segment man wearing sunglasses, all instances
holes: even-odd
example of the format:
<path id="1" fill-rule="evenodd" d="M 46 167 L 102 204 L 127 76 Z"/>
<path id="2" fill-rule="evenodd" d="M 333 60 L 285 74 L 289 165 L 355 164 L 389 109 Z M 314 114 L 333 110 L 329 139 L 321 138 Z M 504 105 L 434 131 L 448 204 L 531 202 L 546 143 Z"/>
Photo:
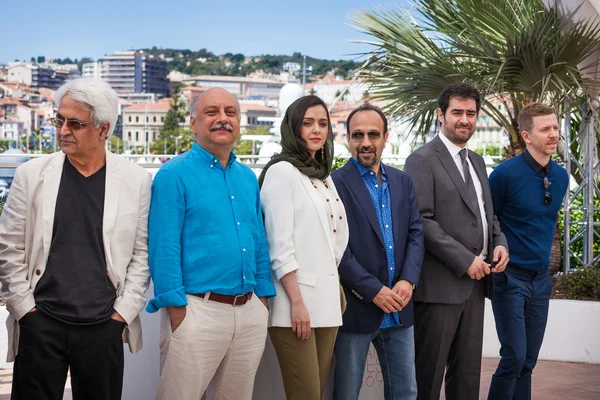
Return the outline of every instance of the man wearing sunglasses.
<path id="1" fill-rule="evenodd" d="M 415 399 L 417 390 L 414 357 L 413 304 L 412 300 L 413 290 L 418 283 L 424 251 L 423 230 L 412 181 L 406 173 L 382 163 L 381 158 L 388 136 L 387 119 L 380 109 L 367 103 L 351 112 L 347 120 L 348 144 L 353 157 L 342 168 L 331 175 L 346 209 L 350 233 L 349 243 L 338 269 L 347 301 L 347 306 L 335 345 L 336 363 L 334 383 L 334 398 L 338 400 L 358 400 L 369 347 L 373 343 L 378 355 L 383 375 L 385 399 Z"/>
<path id="2" fill-rule="evenodd" d="M 511 260 L 504 272 L 494 275 L 495 295 L 492 303 L 497 332 L 501 345 L 499 365 L 492 379 L 488 399 L 531 399 L 531 376 L 542 342 L 546 325 L 552 284 L 548 271 L 556 221 L 569 181 L 568 172 L 552 160 L 552 155 L 556 152 L 559 139 L 559 124 L 553 109 L 540 103 L 532 103 L 523 108 L 518 115 L 518 124 L 527 149 L 523 154 L 506 161 L 495 168 L 489 179 L 494 209 L 511 250 Z"/>
<path id="3" fill-rule="evenodd" d="M 150 200 L 151 178 L 145 170 L 105 150 L 105 142 L 113 132 L 117 118 L 118 100 L 116 92 L 100 79 L 72 79 L 58 89 L 54 97 L 59 109 L 53 121 L 61 152 L 32 160 L 17 168 L 10 195 L 0 218 L 0 283 L 10 316 L 7 322 L 9 333 L 8 361 L 14 360 L 12 399 L 61 400 L 69 368 L 74 399 L 108 400 L 121 398 L 124 362 L 123 340 L 134 353 L 142 347 L 141 326 L 138 315 L 145 305 L 144 293 L 150 283 L 147 257 L 147 223 Z"/>

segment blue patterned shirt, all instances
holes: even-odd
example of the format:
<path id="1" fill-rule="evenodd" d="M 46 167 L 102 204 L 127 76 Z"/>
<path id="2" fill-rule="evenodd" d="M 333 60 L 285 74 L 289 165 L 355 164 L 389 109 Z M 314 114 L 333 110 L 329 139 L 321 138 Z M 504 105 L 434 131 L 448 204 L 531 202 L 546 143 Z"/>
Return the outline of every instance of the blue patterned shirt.
<path id="1" fill-rule="evenodd" d="M 383 164 L 380 164 L 382 181 L 380 184 L 374 171 L 361 165 L 353 158 L 351 158 L 363 179 L 370 195 L 383 237 L 388 265 L 388 269 L 387 273 L 388 279 L 388 287 L 392 288 L 393 277 L 395 272 L 394 249 L 391 208 L 390 191 L 389 193 L 387 175 Z M 395 312 L 390 314 L 384 314 L 380 328 L 386 328 L 400 324 L 398 313 Z"/>
<path id="2" fill-rule="evenodd" d="M 258 297 L 275 296 L 275 289 L 271 279 L 270 259 L 264 230 L 258 183 L 255 175 L 248 167 L 236 161 L 233 152 L 225 169 L 218 159 L 194 142 L 191 150 L 169 161 L 161 167 L 154 180 L 149 218 L 149 265 L 154 284 L 154 297 L 147 306 L 147 312 L 154 312 L 163 307 L 187 305 L 186 294 L 197 294 L 211 292 L 226 295 L 238 295 L 254 291 Z"/>

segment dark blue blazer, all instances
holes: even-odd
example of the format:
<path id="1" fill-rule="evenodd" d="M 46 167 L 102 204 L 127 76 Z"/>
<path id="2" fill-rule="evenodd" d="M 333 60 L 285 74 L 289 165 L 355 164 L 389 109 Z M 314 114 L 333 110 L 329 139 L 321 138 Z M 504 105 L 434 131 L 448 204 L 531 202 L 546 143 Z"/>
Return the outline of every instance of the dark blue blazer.
<path id="1" fill-rule="evenodd" d="M 371 198 L 362 177 L 353 162 L 349 161 L 343 167 L 331 174 L 337 190 L 346 210 L 350 234 L 348 246 L 338 268 L 342 285 L 347 299 L 347 308 L 343 316 L 342 332 L 367 334 L 375 332 L 380 326 L 384 313 L 372 300 L 388 282 L 388 267 L 382 234 Z M 413 184 L 407 173 L 385 165 L 390 195 L 393 231 L 393 237 L 395 245 L 395 269 L 393 284 L 401 280 L 408 280 L 417 286 L 424 254 L 423 226 L 416 200 Z M 398 313 L 402 324 L 407 327 L 413 326 L 413 300 Z"/>

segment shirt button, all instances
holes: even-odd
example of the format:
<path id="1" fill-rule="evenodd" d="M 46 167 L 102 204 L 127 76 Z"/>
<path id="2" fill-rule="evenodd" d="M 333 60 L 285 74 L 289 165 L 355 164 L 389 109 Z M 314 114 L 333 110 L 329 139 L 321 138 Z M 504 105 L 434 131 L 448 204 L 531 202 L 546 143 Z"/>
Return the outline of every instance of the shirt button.
<path id="1" fill-rule="evenodd" d="M 234 199 L 234 196 L 232 194 L 231 199 Z"/>
<path id="2" fill-rule="evenodd" d="M 243 275 L 243 279 L 246 279 L 245 275 L 244 277 Z"/>
<path id="3" fill-rule="evenodd" d="M 375 186 L 375 188 L 378 188 L 379 187 L 377 183 Z"/>
<path id="4" fill-rule="evenodd" d="M 339 219 L 342 220 L 342 216 L 339 216 Z"/>
<path id="5" fill-rule="evenodd" d="M 370 175 L 374 175 L 374 172 L 370 172 Z"/>
<path id="6" fill-rule="evenodd" d="M 38 268 L 36 271 L 36 275 L 39 275 L 37 276 L 41 275 L 41 272 Z"/>
<path id="7" fill-rule="evenodd" d="M 394 270 L 392 269 L 394 268 L 390 267 L 390 271 Z"/>
<path id="8" fill-rule="evenodd" d="M 246 252 L 246 248 L 243 248 L 242 251 L 245 252 Z"/>
<path id="9" fill-rule="evenodd" d="M 387 224 L 386 223 L 385 228 L 389 228 L 389 225 Z"/>
<path id="10" fill-rule="evenodd" d="M 240 222 L 238 220 L 237 225 L 240 225 Z"/>
<path id="11" fill-rule="evenodd" d="M 334 218 L 334 215 L 332 213 L 331 218 Z"/>
<path id="12" fill-rule="evenodd" d="M 336 198 L 336 201 L 339 202 L 341 200 L 338 198 Z"/>
<path id="13" fill-rule="evenodd" d="M 385 206 L 386 205 L 382 204 L 382 208 L 385 208 Z"/>
<path id="14" fill-rule="evenodd" d="M 215 159 L 217 158 L 213 159 L 213 163 L 217 163 L 217 159 Z"/>
<path id="15" fill-rule="evenodd" d="M 210 164 L 210 168 L 213 168 L 215 166 L 211 165 Z"/>
<path id="16" fill-rule="evenodd" d="M 477 224 L 476 223 L 472 223 L 472 227 L 475 228 L 477 227 Z"/>
<path id="17" fill-rule="evenodd" d="M 333 232 L 336 233 L 336 229 L 333 229 Z"/>
<path id="18" fill-rule="evenodd" d="M 329 200 L 331 199 L 326 199 L 327 202 L 331 201 Z"/>
<path id="19" fill-rule="evenodd" d="M 390 244 L 389 248 L 392 249 L 392 246 Z"/>

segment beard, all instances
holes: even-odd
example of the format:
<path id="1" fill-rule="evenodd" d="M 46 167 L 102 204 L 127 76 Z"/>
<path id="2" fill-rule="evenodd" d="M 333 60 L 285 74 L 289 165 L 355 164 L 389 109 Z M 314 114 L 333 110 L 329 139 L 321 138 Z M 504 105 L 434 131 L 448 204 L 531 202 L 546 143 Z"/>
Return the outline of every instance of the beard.
<path id="1" fill-rule="evenodd" d="M 448 139 L 452 142 L 456 144 L 466 144 L 470 139 L 473 135 L 476 129 L 470 124 L 459 124 L 454 125 L 453 127 L 444 127 L 443 132 Z M 470 131 L 467 133 L 461 132 L 457 132 L 458 129 L 467 129 Z"/>
<path id="2" fill-rule="evenodd" d="M 357 148 L 357 157 L 356 161 L 361 165 L 366 168 L 370 168 L 376 164 L 378 160 L 376 149 L 374 146 L 369 146 L 367 147 L 361 146 Z"/>

